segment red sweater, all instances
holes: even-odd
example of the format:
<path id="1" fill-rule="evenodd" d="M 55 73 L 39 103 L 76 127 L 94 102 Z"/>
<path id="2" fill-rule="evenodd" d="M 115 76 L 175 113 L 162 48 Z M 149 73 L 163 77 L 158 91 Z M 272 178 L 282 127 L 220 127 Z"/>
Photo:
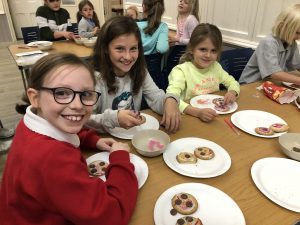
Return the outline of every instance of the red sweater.
<path id="1" fill-rule="evenodd" d="M 18 126 L 16 132 L 7 160 L 3 176 L 0 193 L 0 225 L 13 225 L 17 224 L 24 225 L 30 224 L 47 225 L 77 224 L 86 225 L 99 224 L 108 225 L 122 225 L 128 224 L 136 204 L 138 189 L 137 179 L 134 173 L 134 166 L 130 163 L 128 151 L 118 151 L 111 153 L 109 158 L 110 164 L 106 172 L 107 180 L 105 183 L 100 178 L 89 177 L 85 159 L 81 155 L 80 150 L 69 143 L 56 140 L 50 137 L 36 133 L 26 127 L 22 119 Z M 81 148 L 94 148 L 96 143 L 99 138 L 94 132 L 84 130 L 79 134 L 81 146 Z"/>

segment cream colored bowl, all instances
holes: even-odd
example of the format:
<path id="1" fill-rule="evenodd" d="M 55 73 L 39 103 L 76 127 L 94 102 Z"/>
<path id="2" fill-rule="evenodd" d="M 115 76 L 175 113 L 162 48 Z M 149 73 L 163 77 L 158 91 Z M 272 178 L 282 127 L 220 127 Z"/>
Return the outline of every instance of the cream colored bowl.
<path id="1" fill-rule="evenodd" d="M 48 50 L 52 49 L 52 47 L 53 43 L 49 41 L 39 41 L 41 42 L 37 43 L 38 48 L 41 50 Z"/>
<path id="2" fill-rule="evenodd" d="M 150 157 L 154 157 L 162 154 L 163 153 L 170 142 L 170 138 L 169 135 L 162 131 L 160 130 L 151 129 L 147 130 L 143 130 L 134 135 L 132 139 L 132 143 L 138 153 L 144 156 Z"/>
<path id="3" fill-rule="evenodd" d="M 86 39 L 83 40 L 83 44 L 87 47 L 92 47 L 90 48 L 94 47 L 95 44 L 97 40 L 97 37 L 92 37 L 94 38 Z"/>
<path id="4" fill-rule="evenodd" d="M 300 161 L 300 133 L 286 133 L 282 135 L 281 135 L 278 140 L 282 150 L 287 156 L 293 159 Z"/>
<path id="5" fill-rule="evenodd" d="M 84 38 L 82 38 L 78 37 L 80 38 L 75 38 L 74 40 L 76 44 L 81 45 L 83 44 L 84 40 Z"/>

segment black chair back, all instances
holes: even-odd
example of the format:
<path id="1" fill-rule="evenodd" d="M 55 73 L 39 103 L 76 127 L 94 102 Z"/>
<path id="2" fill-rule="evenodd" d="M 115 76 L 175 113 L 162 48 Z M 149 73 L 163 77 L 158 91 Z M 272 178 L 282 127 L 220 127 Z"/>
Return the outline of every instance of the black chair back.
<path id="1" fill-rule="evenodd" d="M 252 55 L 254 51 L 252 48 L 239 48 L 235 49 L 229 50 L 222 52 L 220 59 L 220 63 L 225 71 L 226 71 L 231 75 L 238 81 L 241 75 L 241 74 L 249 60 Z"/>
<path id="2" fill-rule="evenodd" d="M 23 38 L 25 44 L 27 44 L 31 42 L 38 41 L 39 39 L 39 31 L 38 26 L 33 26 L 31 27 L 21 27 L 22 34 Z"/>
<path id="3" fill-rule="evenodd" d="M 162 74 L 162 54 L 158 53 L 154 53 L 156 54 L 145 55 L 145 59 L 147 66 L 148 71 L 156 85 L 161 89 L 165 90 L 166 88 L 166 81 Z"/>
<path id="4" fill-rule="evenodd" d="M 177 65 L 178 65 L 180 57 L 185 53 L 186 49 L 186 45 L 176 45 L 172 47 L 171 46 L 168 57 L 167 58 L 166 67 L 164 69 L 164 73 L 166 74 L 167 78 L 173 68 L 174 67 Z"/>
<path id="5" fill-rule="evenodd" d="M 76 23 L 72 23 L 72 32 L 76 35 L 78 35 L 78 24 Z"/>

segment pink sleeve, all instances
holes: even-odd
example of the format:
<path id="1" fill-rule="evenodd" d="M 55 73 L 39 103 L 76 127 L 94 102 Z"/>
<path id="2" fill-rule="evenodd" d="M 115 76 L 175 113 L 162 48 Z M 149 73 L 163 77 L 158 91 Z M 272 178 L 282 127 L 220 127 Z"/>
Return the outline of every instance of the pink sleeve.
<path id="1" fill-rule="evenodd" d="M 188 44 L 192 33 L 195 28 L 199 23 L 199 22 L 196 18 L 195 16 L 191 15 L 189 15 L 184 25 L 183 32 L 182 38 L 181 36 L 179 43 L 180 42 L 182 44 Z"/>

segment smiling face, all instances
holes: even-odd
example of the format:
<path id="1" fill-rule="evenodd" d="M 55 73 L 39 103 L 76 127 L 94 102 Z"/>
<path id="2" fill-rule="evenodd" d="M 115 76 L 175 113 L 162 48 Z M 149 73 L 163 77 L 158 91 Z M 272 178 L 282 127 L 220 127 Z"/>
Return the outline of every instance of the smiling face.
<path id="1" fill-rule="evenodd" d="M 207 68 L 216 61 L 218 56 L 218 52 L 212 42 L 210 38 L 207 38 L 201 42 L 192 49 L 193 60 L 192 61 L 195 66 L 200 69 L 204 69 Z"/>
<path id="2" fill-rule="evenodd" d="M 117 77 L 118 76 L 125 76 L 130 70 L 136 61 L 138 57 L 139 52 L 138 47 L 138 40 L 134 34 L 125 34 L 119 36 L 111 41 L 108 46 L 108 52 L 111 62 L 113 66 L 113 70 Z"/>
<path id="3" fill-rule="evenodd" d="M 27 92 L 28 96 L 33 107 L 37 109 L 37 115 L 45 119 L 46 120 L 58 129 L 64 132 L 74 134 L 78 133 L 89 118 L 93 110 L 93 106 L 85 106 L 80 102 L 80 97 L 77 93 L 74 99 L 71 103 L 67 104 L 60 104 L 56 102 L 51 91 L 47 90 L 40 90 L 40 91 L 30 88 L 29 88 Z M 75 91 L 79 91 L 94 90 L 94 84 L 89 71 L 83 66 L 64 65 L 58 68 L 55 68 L 47 74 L 43 83 L 43 87 L 55 88 L 58 87 L 66 87 L 71 89 Z"/>
<path id="4" fill-rule="evenodd" d="M 94 12 L 93 8 L 86 4 L 82 9 L 81 12 L 82 16 L 86 18 L 91 19 L 93 18 L 93 14 Z"/>

